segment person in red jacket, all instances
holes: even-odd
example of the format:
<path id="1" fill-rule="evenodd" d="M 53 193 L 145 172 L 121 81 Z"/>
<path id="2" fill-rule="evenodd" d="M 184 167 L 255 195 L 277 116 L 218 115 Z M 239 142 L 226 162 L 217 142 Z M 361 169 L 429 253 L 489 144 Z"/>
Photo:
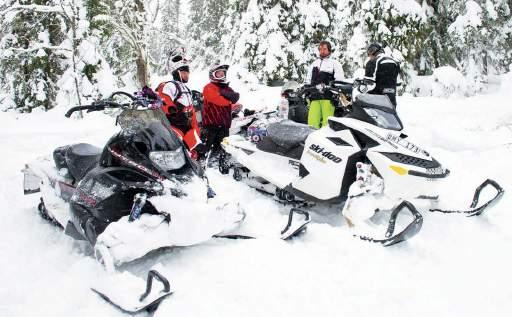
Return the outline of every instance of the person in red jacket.
<path id="1" fill-rule="evenodd" d="M 185 85 L 188 81 L 189 77 L 189 61 L 185 56 L 185 52 L 184 47 L 171 51 L 168 62 L 168 69 L 172 76 L 173 80 L 165 82 L 159 84 L 156 90 L 157 93 L 163 101 L 163 109 L 171 124 L 171 128 L 182 138 L 192 157 L 196 159 L 205 152 L 204 145 L 201 141 L 199 128 L 192 100 L 192 94 L 189 88 Z"/>
<path id="2" fill-rule="evenodd" d="M 219 150 L 223 138 L 229 136 L 229 129 L 231 126 L 232 114 L 240 111 L 241 106 L 238 102 L 239 98 L 239 94 L 230 87 L 226 77 L 229 66 L 224 64 L 214 64 L 209 71 L 209 76 L 210 82 L 204 87 L 203 91 L 204 107 L 202 113 L 202 123 L 205 134 L 206 142 L 206 149 L 215 152 Z"/>

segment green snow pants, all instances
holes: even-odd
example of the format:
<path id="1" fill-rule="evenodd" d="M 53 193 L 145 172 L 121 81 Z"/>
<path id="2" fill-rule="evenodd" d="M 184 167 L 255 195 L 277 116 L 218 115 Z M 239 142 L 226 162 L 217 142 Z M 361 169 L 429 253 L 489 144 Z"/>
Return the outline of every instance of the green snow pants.
<path id="1" fill-rule="evenodd" d="M 330 100 L 325 99 L 323 100 L 312 100 L 309 106 L 308 121 L 308 125 L 313 126 L 311 127 L 319 128 L 328 124 L 328 117 L 334 115 L 334 106 Z"/>

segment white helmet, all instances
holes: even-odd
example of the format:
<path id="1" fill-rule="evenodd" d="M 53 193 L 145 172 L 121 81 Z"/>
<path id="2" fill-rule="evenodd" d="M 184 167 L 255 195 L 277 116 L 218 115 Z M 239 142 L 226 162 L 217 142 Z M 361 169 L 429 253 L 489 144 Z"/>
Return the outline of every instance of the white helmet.
<path id="1" fill-rule="evenodd" d="M 226 83 L 227 81 L 227 72 L 229 68 L 229 65 L 225 64 L 220 64 L 222 63 L 218 62 L 217 63 L 211 66 L 209 70 L 209 78 L 211 82 L 220 83 Z M 223 73 L 220 72 L 223 71 Z"/>
<path id="2" fill-rule="evenodd" d="M 184 70 L 189 71 L 189 65 L 191 61 L 186 55 L 185 53 L 185 49 L 184 47 L 180 47 L 170 51 L 169 56 L 167 62 L 167 68 L 168 70 L 171 74 L 178 71 L 179 70 Z"/>

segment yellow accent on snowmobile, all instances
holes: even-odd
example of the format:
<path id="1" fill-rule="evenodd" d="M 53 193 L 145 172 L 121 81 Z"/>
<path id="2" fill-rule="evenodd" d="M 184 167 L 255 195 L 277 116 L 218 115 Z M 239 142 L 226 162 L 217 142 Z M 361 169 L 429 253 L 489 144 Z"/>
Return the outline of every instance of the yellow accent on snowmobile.
<path id="1" fill-rule="evenodd" d="M 404 176 L 402 175 L 406 175 L 408 174 L 408 170 L 405 168 L 397 166 L 392 165 L 388 166 L 399 175 Z"/>

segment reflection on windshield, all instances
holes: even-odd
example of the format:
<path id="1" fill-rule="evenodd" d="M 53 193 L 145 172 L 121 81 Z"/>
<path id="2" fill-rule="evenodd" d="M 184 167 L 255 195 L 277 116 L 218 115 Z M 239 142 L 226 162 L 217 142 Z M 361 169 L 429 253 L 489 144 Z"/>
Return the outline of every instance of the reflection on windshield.
<path id="1" fill-rule="evenodd" d="M 170 124 L 164 113 L 161 109 L 149 109 L 139 110 L 129 109 L 125 109 L 119 115 L 117 119 L 117 123 L 121 126 L 122 130 L 127 133 L 133 133 L 147 126 L 152 122 L 159 122 L 163 124 L 163 126 L 169 130 Z"/>
<path id="2" fill-rule="evenodd" d="M 401 125 L 394 114 L 388 113 L 384 111 L 378 109 L 370 108 L 363 108 L 366 113 L 372 118 L 373 118 L 379 127 L 386 129 L 396 130 L 400 130 L 402 129 Z"/>

